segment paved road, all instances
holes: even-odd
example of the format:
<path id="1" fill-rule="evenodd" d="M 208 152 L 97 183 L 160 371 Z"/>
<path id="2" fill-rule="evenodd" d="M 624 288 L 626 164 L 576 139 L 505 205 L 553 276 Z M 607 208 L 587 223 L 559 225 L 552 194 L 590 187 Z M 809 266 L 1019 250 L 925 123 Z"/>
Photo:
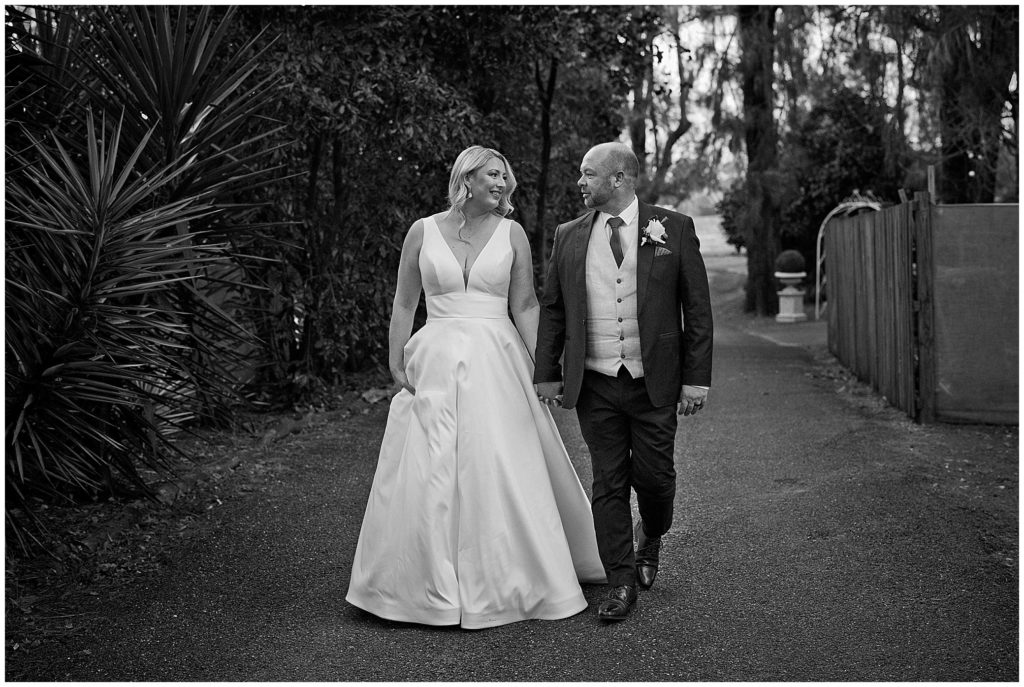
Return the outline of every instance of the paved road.
<path id="1" fill-rule="evenodd" d="M 84 610 L 91 631 L 36 649 L 31 680 L 178 681 L 509 681 L 1016 680 L 1018 675 L 1017 433 L 1002 427 L 916 427 L 844 377 L 824 353 L 821 323 L 781 325 L 751 319 L 735 311 L 743 261 L 723 253 L 709 256 L 718 317 L 714 386 L 707 412 L 681 423 L 677 459 L 680 478 L 675 529 L 666 537 L 663 570 L 654 589 L 642 594 L 635 616 L 620 625 L 604 626 L 593 615 L 602 587 L 585 588 L 592 609 L 564 621 L 519 623 L 483 631 L 418 627 L 379 620 L 344 603 L 350 563 L 383 429 L 384 409 L 315 427 L 282 444 L 274 456 L 280 479 L 223 505 L 166 570 Z M 571 456 L 589 486 L 587 455 L 572 413 L 556 411 Z"/>

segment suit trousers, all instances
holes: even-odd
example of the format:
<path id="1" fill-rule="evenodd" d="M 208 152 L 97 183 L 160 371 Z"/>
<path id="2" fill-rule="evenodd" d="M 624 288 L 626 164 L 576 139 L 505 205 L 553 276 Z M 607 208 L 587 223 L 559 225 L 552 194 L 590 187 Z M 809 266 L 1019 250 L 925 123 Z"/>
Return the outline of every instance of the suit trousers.
<path id="1" fill-rule="evenodd" d="M 610 586 L 636 585 L 635 559 L 630 488 L 636 492 L 639 511 L 647 537 L 657 537 L 667 532 L 672 522 L 676 480 L 674 464 L 674 443 L 677 426 L 676 406 L 653 407 L 642 378 L 634 380 L 623 366 L 616 378 L 588 370 L 584 374 L 577 412 L 582 434 L 590 451 L 593 469 L 593 489 L 592 506 L 599 551 Z"/>

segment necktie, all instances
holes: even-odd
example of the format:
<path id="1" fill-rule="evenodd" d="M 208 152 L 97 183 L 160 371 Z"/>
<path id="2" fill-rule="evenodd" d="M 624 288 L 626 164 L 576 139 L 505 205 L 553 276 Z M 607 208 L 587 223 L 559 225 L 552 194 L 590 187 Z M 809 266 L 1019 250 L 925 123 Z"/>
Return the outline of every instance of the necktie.
<path id="1" fill-rule="evenodd" d="M 626 223 L 619 217 L 613 217 L 607 220 L 607 224 L 610 229 L 610 246 L 616 262 L 617 266 L 621 266 L 624 258 L 620 240 L 619 227 Z"/>

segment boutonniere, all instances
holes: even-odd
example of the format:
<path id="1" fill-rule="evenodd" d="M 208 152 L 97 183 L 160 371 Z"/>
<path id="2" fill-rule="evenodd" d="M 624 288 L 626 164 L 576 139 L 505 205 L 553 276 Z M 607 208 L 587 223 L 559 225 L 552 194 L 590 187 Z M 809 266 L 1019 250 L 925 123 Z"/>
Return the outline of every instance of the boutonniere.
<path id="1" fill-rule="evenodd" d="M 666 230 L 660 219 L 654 216 L 642 230 L 641 246 L 651 243 L 665 245 Z"/>

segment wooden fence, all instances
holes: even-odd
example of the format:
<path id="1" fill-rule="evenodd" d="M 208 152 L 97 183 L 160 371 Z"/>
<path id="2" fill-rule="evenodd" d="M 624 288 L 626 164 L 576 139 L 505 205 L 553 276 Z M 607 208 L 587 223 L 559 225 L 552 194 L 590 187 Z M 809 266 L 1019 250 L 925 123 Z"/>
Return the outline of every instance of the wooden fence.
<path id="1" fill-rule="evenodd" d="M 825 230 L 825 261 L 827 276 L 829 349 L 842 363 L 894 405 L 919 422 L 948 421 L 1018 424 L 1018 205 L 932 205 L 927 193 L 918 193 L 913 201 L 872 213 L 834 220 Z"/>

